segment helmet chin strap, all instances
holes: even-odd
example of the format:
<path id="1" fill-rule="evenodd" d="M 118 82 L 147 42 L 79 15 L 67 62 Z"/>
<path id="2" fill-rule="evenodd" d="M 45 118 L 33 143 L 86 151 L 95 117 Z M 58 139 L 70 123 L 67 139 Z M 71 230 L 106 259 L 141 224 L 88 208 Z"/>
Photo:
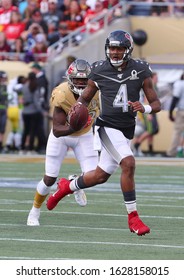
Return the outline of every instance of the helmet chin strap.
<path id="1" fill-rule="evenodd" d="M 115 67 L 119 67 L 120 66 L 124 63 L 124 59 L 119 60 L 117 61 L 110 59 L 111 64 Z"/>

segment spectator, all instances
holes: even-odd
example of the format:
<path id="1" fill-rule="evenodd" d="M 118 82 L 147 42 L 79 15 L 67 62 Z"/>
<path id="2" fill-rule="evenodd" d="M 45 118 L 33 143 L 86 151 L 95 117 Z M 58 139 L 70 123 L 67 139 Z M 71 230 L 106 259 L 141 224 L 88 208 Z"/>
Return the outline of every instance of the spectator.
<path id="1" fill-rule="evenodd" d="M 54 32 L 58 29 L 59 25 L 59 23 L 62 19 L 62 14 L 61 10 L 58 9 L 58 1 L 56 0 L 48 0 L 48 12 L 44 14 L 43 15 L 43 20 L 47 23 L 48 27 L 48 33 L 50 34 Z"/>
<path id="2" fill-rule="evenodd" d="M 29 28 L 28 30 L 21 33 L 21 37 L 23 40 L 23 47 L 25 52 L 25 56 L 24 58 L 25 62 L 27 62 L 34 61 L 35 59 L 33 53 L 33 49 L 36 43 L 36 36 L 39 34 L 45 34 L 41 26 L 37 23 L 33 23 Z"/>
<path id="3" fill-rule="evenodd" d="M 56 52 L 56 54 L 62 53 L 60 52 L 64 49 L 63 48 L 67 46 L 68 41 L 65 42 L 65 45 L 60 41 L 65 38 L 70 32 L 68 26 L 69 25 L 65 22 L 60 22 L 58 31 L 54 33 L 50 34 L 49 34 L 48 38 L 49 44 L 50 45 L 54 44 L 55 42 L 59 42 L 59 43 L 57 47 L 54 51 L 54 56 Z M 49 53 L 49 56 L 53 55 L 50 51 Z"/>
<path id="4" fill-rule="evenodd" d="M 149 155 L 153 156 L 154 155 L 154 151 L 153 147 L 154 143 L 154 137 L 159 131 L 159 126 L 157 118 L 157 115 L 154 113 L 146 115 L 146 114 L 140 115 L 142 114 L 138 113 L 136 127 L 135 131 L 135 136 L 133 141 L 134 145 L 133 151 L 135 156 L 143 156 L 143 154 L 141 150 L 140 149 L 141 144 L 146 140 L 148 141 L 148 151 Z M 157 81 L 158 83 L 158 76 L 156 72 L 152 72 L 152 78 L 153 86 L 158 95 Z"/>
<path id="5" fill-rule="evenodd" d="M 60 9 L 64 15 L 65 16 L 69 15 L 70 13 L 70 1 L 72 0 L 63 0 L 63 3 L 60 7 Z"/>
<path id="6" fill-rule="evenodd" d="M 18 101 L 20 116 L 20 121 L 19 126 L 21 134 L 22 134 L 23 128 L 22 112 L 23 108 L 23 95 L 22 90 L 23 86 L 26 82 L 27 81 L 27 77 L 25 76 L 19 75 L 21 76 L 19 76 L 15 79 L 16 83 L 13 89 L 17 92 L 18 96 Z"/>
<path id="7" fill-rule="evenodd" d="M 64 21 L 68 23 L 69 30 L 71 30 L 72 31 L 81 26 L 84 24 L 83 19 L 83 17 L 81 13 L 81 9 L 79 4 L 78 1 L 74 0 L 71 0 L 69 9 L 69 13 L 68 14 L 64 14 L 63 18 L 63 22 Z"/>
<path id="8" fill-rule="evenodd" d="M 0 15 L 0 24 L 9 24 L 10 22 L 11 17 L 11 13 L 14 11 L 18 11 L 18 7 L 13 5 L 12 2 L 12 0 L 1 0 Z"/>
<path id="9" fill-rule="evenodd" d="M 149 123 L 148 121 L 149 126 L 148 130 L 150 134 L 147 139 L 148 143 L 148 153 L 151 155 L 155 154 L 154 153 L 154 137 L 159 131 L 159 125 L 157 117 L 157 114 L 153 114 L 147 116 L 149 121 Z M 152 74 L 152 78 L 153 86 L 158 96 L 158 89 L 157 85 L 158 81 L 158 76 L 156 72 L 153 72 Z"/>
<path id="10" fill-rule="evenodd" d="M 181 137 L 183 136 L 184 128 L 184 72 L 181 76 L 180 80 L 175 82 L 173 88 L 173 97 L 170 105 L 169 114 L 169 118 L 173 123 L 174 121 L 174 128 L 171 145 L 169 149 L 166 154 L 166 155 L 171 157 L 175 157 L 177 153 L 177 147 L 180 146 Z M 173 112 L 175 108 L 177 109 L 174 118 Z"/>
<path id="11" fill-rule="evenodd" d="M 140 149 L 141 144 L 146 140 L 148 141 L 148 152 L 150 156 L 152 156 L 154 155 L 153 144 L 153 140 L 155 135 L 159 132 L 159 128 L 157 119 L 154 113 L 153 115 L 149 114 L 151 115 L 143 115 L 141 119 L 142 124 L 140 123 L 140 119 L 136 125 L 139 127 L 136 127 L 137 132 L 135 133 L 135 137 L 133 141 L 134 143 L 134 149 L 133 147 L 134 155 L 137 156 L 143 156 L 143 154 L 141 150 Z M 140 129 L 142 126 L 142 132 L 141 129 Z M 139 132 L 138 134 L 138 130 L 139 128 Z"/>
<path id="12" fill-rule="evenodd" d="M 39 114 L 39 119 L 37 124 L 38 130 L 37 128 L 38 144 L 37 151 L 40 153 L 44 153 L 45 151 L 47 139 L 46 135 L 47 133 L 46 129 L 47 125 L 47 121 L 49 116 L 49 106 L 48 87 L 48 80 L 40 64 L 38 63 L 34 63 L 31 67 L 32 70 L 35 74 L 37 79 L 37 83 L 39 88 L 39 102 L 42 109 L 41 113 L 40 111 Z"/>
<path id="13" fill-rule="evenodd" d="M 25 29 L 28 30 L 30 26 L 34 24 L 34 23 L 39 25 L 41 26 L 43 30 L 47 37 L 48 33 L 48 28 L 47 24 L 43 18 L 43 17 L 39 9 L 35 9 L 35 11 L 34 9 L 31 15 L 31 18 L 27 21 Z"/>
<path id="14" fill-rule="evenodd" d="M 136 124 L 135 128 L 134 137 L 131 144 L 131 148 L 134 154 L 134 156 L 142 156 L 145 154 L 143 154 L 141 149 L 140 146 L 141 144 L 140 137 L 142 137 L 142 135 L 147 134 L 144 120 L 143 116 L 139 111 L 137 114 L 136 120 Z"/>
<path id="15" fill-rule="evenodd" d="M 23 21 L 26 23 L 31 19 L 33 11 L 38 8 L 39 10 L 39 4 L 38 0 L 28 0 L 27 2 L 27 6 L 22 15 Z"/>
<path id="16" fill-rule="evenodd" d="M 43 109 L 47 111 L 49 111 L 49 106 L 48 85 L 48 80 L 41 65 L 38 63 L 33 63 L 31 67 L 32 70 L 35 74 L 37 79 L 38 85 L 40 89 L 40 103 Z"/>
<path id="17" fill-rule="evenodd" d="M 0 152 L 2 151 L 3 145 L 4 135 L 6 126 L 7 118 L 7 112 L 8 100 L 7 85 L 8 77 L 6 72 L 4 71 L 0 71 Z"/>
<path id="18" fill-rule="evenodd" d="M 34 57 L 34 61 L 42 62 L 46 62 L 47 60 L 47 49 L 48 45 L 44 34 L 42 33 L 40 33 L 35 36 L 35 44 L 32 50 L 32 53 Z"/>
<path id="19" fill-rule="evenodd" d="M 7 90 L 8 94 L 8 105 L 7 114 L 9 122 L 11 126 L 11 129 L 7 136 L 6 145 L 3 151 L 7 153 L 11 151 L 18 151 L 20 150 L 21 142 L 21 133 L 20 120 L 21 116 L 19 106 L 19 96 L 16 87 L 17 85 L 20 91 L 20 89 L 25 81 L 25 77 L 23 76 L 18 76 L 18 77 L 11 80 L 8 84 Z"/>
<path id="20" fill-rule="evenodd" d="M 11 49 L 8 43 L 7 42 L 6 37 L 4 32 L 0 32 L 0 58 L 1 62 L 3 60 L 9 60 L 9 54 L 7 54 L 11 52 Z"/>
<path id="21" fill-rule="evenodd" d="M 84 18 L 84 23 L 87 27 L 87 28 L 91 33 L 96 31 L 100 29 L 104 24 L 104 20 L 103 18 L 98 20 L 99 21 L 93 22 L 89 22 L 96 17 L 105 15 L 107 13 L 107 9 L 105 9 L 102 2 L 100 1 L 96 1 L 94 10 L 90 9 L 87 12 L 85 17 Z"/>
<path id="22" fill-rule="evenodd" d="M 13 57 L 14 61 L 15 60 L 23 61 L 25 56 L 24 41 L 22 38 L 23 37 L 20 37 L 16 39 L 14 44 L 15 48 L 15 53 Z"/>
<path id="23" fill-rule="evenodd" d="M 22 89 L 23 95 L 24 109 L 23 107 L 22 115 L 24 124 L 22 137 L 21 148 L 23 152 L 30 151 L 31 153 L 35 152 L 35 146 L 34 148 L 35 140 L 37 135 L 40 112 L 43 112 L 40 102 L 40 93 L 37 79 L 35 73 L 31 72 L 30 72 L 28 76 L 28 80 L 27 81 L 24 85 Z M 26 148 L 26 144 L 28 138 L 28 145 Z"/>
<path id="24" fill-rule="evenodd" d="M 4 27 L 4 31 L 7 41 L 11 48 L 11 51 L 14 52 L 15 50 L 15 43 L 16 39 L 18 39 L 23 31 L 25 30 L 25 24 L 21 19 L 21 13 L 20 15 L 19 11 L 13 11 L 11 14 L 11 16 L 10 23 L 5 25 Z"/>

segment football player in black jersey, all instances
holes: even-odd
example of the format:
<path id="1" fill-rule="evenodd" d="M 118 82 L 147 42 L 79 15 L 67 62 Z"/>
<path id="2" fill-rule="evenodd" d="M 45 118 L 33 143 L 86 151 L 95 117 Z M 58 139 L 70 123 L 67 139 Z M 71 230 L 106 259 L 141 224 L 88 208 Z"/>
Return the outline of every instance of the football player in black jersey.
<path id="1" fill-rule="evenodd" d="M 49 205 L 51 201 L 54 208 L 61 199 L 68 194 L 78 189 L 84 189 L 106 182 L 109 178 L 116 170 L 120 166 L 122 171 L 120 182 L 125 204 L 128 214 L 128 225 L 131 232 L 135 232 L 138 235 L 143 235 L 150 232 L 150 228 L 142 222 L 138 214 L 136 206 L 136 198 L 134 177 L 135 167 L 135 160 L 130 146 L 130 142 L 134 135 L 135 123 L 136 115 L 138 111 L 144 114 L 158 113 L 161 109 L 161 104 L 154 89 L 152 82 L 152 72 L 147 62 L 139 60 L 132 59 L 131 56 L 133 49 L 133 40 L 129 32 L 119 30 L 111 32 L 106 40 L 105 48 L 106 60 L 102 61 L 98 61 L 92 64 L 92 70 L 89 78 L 87 87 L 77 101 L 87 105 L 91 100 L 98 89 L 100 93 L 100 114 L 96 122 L 96 128 L 101 144 L 101 151 L 98 165 L 95 170 L 86 173 L 71 182 L 65 178 L 61 178 L 58 184 L 59 192 L 57 199 L 51 196 L 48 201 Z M 143 105 L 139 100 L 139 94 L 141 89 L 143 89 L 149 105 Z"/>

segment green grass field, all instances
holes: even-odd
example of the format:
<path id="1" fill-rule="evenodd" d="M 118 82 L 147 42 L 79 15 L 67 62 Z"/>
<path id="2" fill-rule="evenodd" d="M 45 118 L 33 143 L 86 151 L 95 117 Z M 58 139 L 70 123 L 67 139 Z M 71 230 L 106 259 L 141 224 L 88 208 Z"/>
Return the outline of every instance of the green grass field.
<path id="1" fill-rule="evenodd" d="M 42 178 L 44 171 L 44 158 L 23 158 L 11 156 L 5 158 L 1 154 L 0 159 L 0 260 L 30 260 L 56 259 L 115 260 L 184 260 L 184 161 L 178 160 L 151 158 L 137 159 L 136 177 L 137 203 L 140 216 L 151 228 L 151 233 L 145 236 L 140 237 L 130 232 L 127 226 L 127 216 L 119 184 L 120 171 L 116 173 L 103 185 L 86 190 L 88 201 L 87 207 L 80 207 L 75 203 L 73 195 L 67 197 L 59 203 L 53 211 L 48 211 L 44 203 L 41 214 L 40 227 L 26 227 L 27 216 L 32 204 L 37 182 Z M 75 160 L 67 159 L 62 167 L 61 177 L 65 177 L 74 173 L 80 174 L 80 169 Z"/>

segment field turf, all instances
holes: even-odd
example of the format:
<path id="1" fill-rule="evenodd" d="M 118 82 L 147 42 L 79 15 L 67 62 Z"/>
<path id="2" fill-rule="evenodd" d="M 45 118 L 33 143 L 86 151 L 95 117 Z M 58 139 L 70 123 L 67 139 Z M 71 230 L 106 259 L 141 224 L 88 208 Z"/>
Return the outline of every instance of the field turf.
<path id="1" fill-rule="evenodd" d="M 127 226 L 127 216 L 119 184 L 120 170 L 110 177 L 107 183 L 86 190 L 88 202 L 87 207 L 80 207 L 75 203 L 73 194 L 63 199 L 53 211 L 48 211 L 44 203 L 42 207 L 40 222 L 41 227 L 30 227 L 26 225 L 27 216 L 32 205 L 34 195 L 37 182 L 41 179 L 44 173 L 44 157 L 21 157 L 0 155 L 0 260 L 36 260 L 59 259 L 66 260 L 71 259 L 102 260 L 184 260 L 184 163 L 182 159 L 146 158 L 136 158 L 137 165 L 135 178 L 136 180 L 137 202 L 139 214 L 145 223 L 151 227 L 151 233 L 140 237 L 130 232 Z M 65 177 L 75 173 L 80 174 L 80 167 L 74 159 L 68 158 L 63 164 L 60 176 Z M 57 187 L 53 186 L 52 191 Z"/>

